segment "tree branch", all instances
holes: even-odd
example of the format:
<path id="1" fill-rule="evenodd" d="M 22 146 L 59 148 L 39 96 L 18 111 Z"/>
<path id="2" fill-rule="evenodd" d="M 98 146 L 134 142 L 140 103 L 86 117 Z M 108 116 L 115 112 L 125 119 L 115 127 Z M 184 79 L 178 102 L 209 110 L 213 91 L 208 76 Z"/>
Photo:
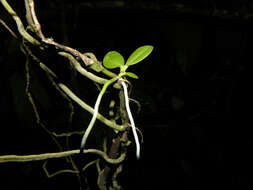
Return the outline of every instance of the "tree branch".
<path id="1" fill-rule="evenodd" d="M 84 63 L 87 66 L 93 65 L 94 61 L 78 51 L 70 47 L 63 45 L 60 44 L 54 41 L 50 38 L 46 38 L 42 32 L 40 23 L 39 22 L 36 15 L 34 7 L 34 1 L 32 0 L 25 0 L 26 8 L 26 16 L 28 20 L 28 22 L 31 26 L 37 35 L 42 41 L 43 42 L 47 44 L 52 45 L 59 49 L 63 50 L 70 53 L 75 56 L 79 57 Z"/>
<path id="2" fill-rule="evenodd" d="M 59 88 L 70 98 L 74 101 L 80 106 L 87 111 L 92 114 L 94 113 L 94 109 L 90 106 L 84 102 L 69 89 L 66 85 L 62 83 L 58 83 Z M 99 113 L 98 112 L 97 119 L 99 120 L 105 124 L 106 125 L 118 131 L 123 131 L 125 130 L 125 126 L 116 124 L 116 123 L 109 120 Z M 44 64 L 40 62 L 40 64 L 39 64 L 42 69 L 49 74 L 54 77 L 56 77 L 56 74 Z"/>
<path id="3" fill-rule="evenodd" d="M 18 17 L 16 13 L 7 2 L 6 0 L 0 0 L 0 1 L 3 5 L 4 7 L 13 18 L 15 21 L 17 25 L 19 33 L 28 41 L 33 44 L 37 46 L 41 45 L 41 43 L 35 39 L 28 33 L 26 31 L 22 22 L 19 17 Z"/>
<path id="4" fill-rule="evenodd" d="M 61 89 L 62 90 L 73 100 L 83 108 L 92 114 L 94 113 L 94 109 L 85 103 L 78 97 L 69 89 L 64 84 L 60 83 L 58 84 Z M 119 131 L 124 131 L 125 129 L 126 128 L 122 125 L 118 125 L 115 123 L 105 118 L 105 117 L 98 113 L 97 118 L 98 119 L 106 125 L 110 127 Z"/>
<path id="5" fill-rule="evenodd" d="M 77 150 L 72 150 L 60 152 L 52 153 L 37 154 L 31 155 L 4 155 L 0 156 L 0 163 L 13 162 L 25 162 L 34 161 L 45 160 L 53 158 L 58 158 L 65 157 L 81 153 L 79 149 L 75 149 Z M 95 149 L 87 149 L 82 152 L 87 153 L 91 153 L 96 154 L 102 157 L 106 161 L 111 164 L 117 164 L 121 162 L 125 159 L 126 155 L 126 153 L 124 152 L 116 159 L 109 158 L 107 154 L 105 152 Z"/>
<path id="6" fill-rule="evenodd" d="M 70 54 L 65 52 L 59 52 L 58 54 L 67 58 L 68 58 L 71 63 L 76 70 L 81 74 L 94 81 L 95 82 L 99 83 L 100 84 L 105 84 L 108 80 L 97 76 L 92 73 L 89 72 L 81 66 L 79 62 Z"/>

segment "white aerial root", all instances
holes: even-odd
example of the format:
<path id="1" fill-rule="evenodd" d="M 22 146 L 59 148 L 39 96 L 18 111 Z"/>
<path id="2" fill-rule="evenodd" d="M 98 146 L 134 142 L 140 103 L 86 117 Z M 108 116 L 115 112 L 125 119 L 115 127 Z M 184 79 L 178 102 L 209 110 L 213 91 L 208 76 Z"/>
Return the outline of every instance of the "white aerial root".
<path id="1" fill-rule="evenodd" d="M 131 113 L 130 107 L 129 105 L 129 101 L 127 87 L 123 79 L 121 78 L 120 77 L 119 81 L 123 87 L 124 92 L 125 102 L 126 109 L 130 122 L 131 126 L 135 141 L 136 147 L 136 156 L 138 160 L 140 157 L 140 146 L 139 139 L 137 134 L 135 125 L 133 117 Z"/>

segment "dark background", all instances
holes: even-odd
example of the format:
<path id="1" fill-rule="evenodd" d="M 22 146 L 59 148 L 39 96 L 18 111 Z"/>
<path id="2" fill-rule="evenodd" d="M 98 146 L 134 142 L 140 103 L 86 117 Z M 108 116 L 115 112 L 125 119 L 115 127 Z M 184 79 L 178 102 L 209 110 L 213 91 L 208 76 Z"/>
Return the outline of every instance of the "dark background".
<path id="1" fill-rule="evenodd" d="M 150 56 L 141 63 L 129 68 L 139 76 L 139 80 L 130 80 L 133 85 L 131 96 L 142 104 L 140 113 L 136 112 L 137 108 L 135 104 L 131 105 L 134 112 L 136 123 L 144 135 L 140 161 L 136 161 L 134 146 L 130 147 L 128 157 L 119 178 L 120 184 L 126 189 L 159 189 L 211 189 L 219 187 L 225 189 L 233 187 L 243 189 L 252 189 L 252 146 L 253 140 L 250 119 L 251 114 L 250 75 L 252 32 L 252 21 L 251 16 L 253 5 L 248 1 L 207 1 L 98 1 L 74 1 L 36 1 L 36 12 L 42 26 L 42 30 L 47 37 L 53 37 L 55 41 L 66 44 L 83 52 L 93 52 L 100 61 L 109 50 L 117 50 L 126 58 L 139 46 L 148 44 L 154 46 L 154 50 Z M 20 52 L 18 43 L 1 24 L 0 29 L 0 71 L 1 113 L 0 154 L 31 154 L 58 151 L 52 140 L 36 124 L 33 112 L 25 94 L 25 56 Z M 71 174 L 64 174 L 48 179 L 42 169 L 43 162 L 0 164 L 0 179 L 1 189 L 79 189 L 76 177 Z M 52 131 L 63 132 L 67 120 L 68 108 L 40 70 L 35 65 L 32 69 L 32 91 L 43 121 Z M 54 56 L 53 52 L 44 58 L 45 64 L 61 67 L 58 72 L 66 84 L 72 83 L 74 91 L 92 105 L 98 93 L 93 85 L 69 67 L 66 60 Z M 90 116 L 75 105 L 76 112 L 72 127 L 77 130 L 88 124 Z M 11 2 L 10 3 L 26 24 L 23 1 Z M 14 22 L 0 5 L 0 17 L 16 32 L 16 27 Z M 49 170 L 57 171 L 65 165 L 61 159 L 49 162 Z M 78 148 L 81 136 L 74 136 L 72 140 L 73 148 Z M 95 167 L 88 171 L 95 171 Z"/>

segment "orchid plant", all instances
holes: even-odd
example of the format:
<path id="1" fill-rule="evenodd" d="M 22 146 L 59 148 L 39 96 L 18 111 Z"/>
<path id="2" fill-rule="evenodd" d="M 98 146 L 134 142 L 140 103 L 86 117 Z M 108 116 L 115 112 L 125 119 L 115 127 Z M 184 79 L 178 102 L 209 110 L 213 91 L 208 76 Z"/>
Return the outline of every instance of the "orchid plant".
<path id="1" fill-rule="evenodd" d="M 87 138 L 95 123 L 98 112 L 99 107 L 102 97 L 106 91 L 107 88 L 112 84 L 117 81 L 118 81 L 118 83 L 122 85 L 124 92 L 125 101 L 126 109 L 131 126 L 135 141 L 136 147 L 136 156 L 138 160 L 140 157 L 140 145 L 133 117 L 130 108 L 129 104 L 127 86 L 124 77 L 127 76 L 136 79 L 140 78 L 134 73 L 130 72 L 126 72 L 129 66 L 134 65 L 140 62 L 144 59 L 152 52 L 153 48 L 154 47 L 149 45 L 145 45 L 136 49 L 129 57 L 126 62 L 126 64 L 123 57 L 119 52 L 115 51 L 111 51 L 107 53 L 104 57 L 103 62 L 104 67 L 108 69 L 112 69 L 119 68 L 120 70 L 119 74 L 106 82 L 103 86 L 103 87 L 98 96 L 94 107 L 94 111 L 93 116 L 82 138 L 80 150 L 83 151 L 87 140 Z"/>

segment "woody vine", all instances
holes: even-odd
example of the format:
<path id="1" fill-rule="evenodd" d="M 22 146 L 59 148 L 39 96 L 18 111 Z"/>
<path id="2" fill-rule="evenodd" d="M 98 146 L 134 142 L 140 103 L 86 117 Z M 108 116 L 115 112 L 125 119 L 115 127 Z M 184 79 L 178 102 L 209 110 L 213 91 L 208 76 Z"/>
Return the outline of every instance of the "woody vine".
<path id="1" fill-rule="evenodd" d="M 129 67 L 140 62 L 148 56 L 152 51 L 153 47 L 149 45 L 145 45 L 138 48 L 130 55 L 126 62 L 121 54 L 116 51 L 111 51 L 106 54 L 102 62 L 98 61 L 96 57 L 93 53 L 82 53 L 75 49 L 56 42 L 52 39 L 44 36 L 40 23 L 36 15 L 34 1 L 32 0 L 25 0 L 26 18 L 28 26 L 24 26 L 20 18 L 6 0 L 0 0 L 6 11 L 11 15 L 17 26 L 18 35 L 0 18 L 0 22 L 20 44 L 20 49 L 26 57 L 26 62 L 25 66 L 26 74 L 26 94 L 32 106 L 37 123 L 53 140 L 59 149 L 59 151 L 54 153 L 44 153 L 33 155 L 0 155 L 0 163 L 11 162 L 24 162 L 40 160 L 45 160 L 43 168 L 48 178 L 63 173 L 72 173 L 76 175 L 82 190 L 81 181 L 86 169 L 91 165 L 95 163 L 98 173 L 97 184 L 100 189 L 121 189 L 117 179 L 118 174 L 122 171 L 122 164 L 126 157 L 128 145 L 131 143 L 128 136 L 133 134 L 136 151 L 136 156 L 139 160 L 141 147 L 137 131 L 141 132 L 136 128 L 129 104 L 129 97 L 128 88 L 129 84 L 128 77 L 138 79 L 137 75 L 131 72 L 126 72 Z M 50 130 L 41 118 L 32 94 L 30 90 L 32 87 L 30 83 L 30 68 L 34 65 L 39 66 L 44 72 L 50 82 L 59 94 L 68 102 L 69 112 L 69 123 L 73 122 L 74 106 L 73 102 L 92 115 L 91 121 L 88 126 L 84 126 L 84 130 L 69 132 L 58 134 Z M 97 86 L 102 85 L 94 107 L 90 105 L 77 96 L 63 81 L 59 80 L 56 72 L 50 67 L 48 63 L 42 61 L 40 55 L 46 52 L 50 48 L 54 48 L 56 54 L 69 60 L 70 65 L 80 74 L 94 82 Z M 99 112 L 99 106 L 103 96 L 107 90 L 115 90 L 119 91 L 119 111 L 118 116 L 113 119 L 108 119 Z M 100 120 L 104 125 L 114 130 L 114 137 L 104 136 L 103 150 L 86 148 L 86 141 L 89 140 L 91 131 L 96 125 L 96 120 Z M 48 160 L 52 158 L 60 158 L 64 157 L 68 163 L 70 163 L 72 169 L 63 169 L 52 174 L 48 172 L 47 165 Z M 71 156 L 79 154 L 84 158 L 87 153 L 97 155 L 97 159 L 89 162 L 80 169 Z M 70 150 L 69 143 L 69 136 L 76 135 L 83 135 L 80 145 L 80 149 Z M 58 139 L 65 136 L 68 150 L 64 150 Z M 118 75 L 110 70 L 115 68 L 119 68 Z M 94 73 L 101 73 L 99 76 Z M 109 151 L 107 145 L 110 144 Z M 81 63 L 85 64 L 84 68 Z M 116 102 L 112 101 L 112 105 Z M 112 173 L 111 177 L 108 173 Z"/>

